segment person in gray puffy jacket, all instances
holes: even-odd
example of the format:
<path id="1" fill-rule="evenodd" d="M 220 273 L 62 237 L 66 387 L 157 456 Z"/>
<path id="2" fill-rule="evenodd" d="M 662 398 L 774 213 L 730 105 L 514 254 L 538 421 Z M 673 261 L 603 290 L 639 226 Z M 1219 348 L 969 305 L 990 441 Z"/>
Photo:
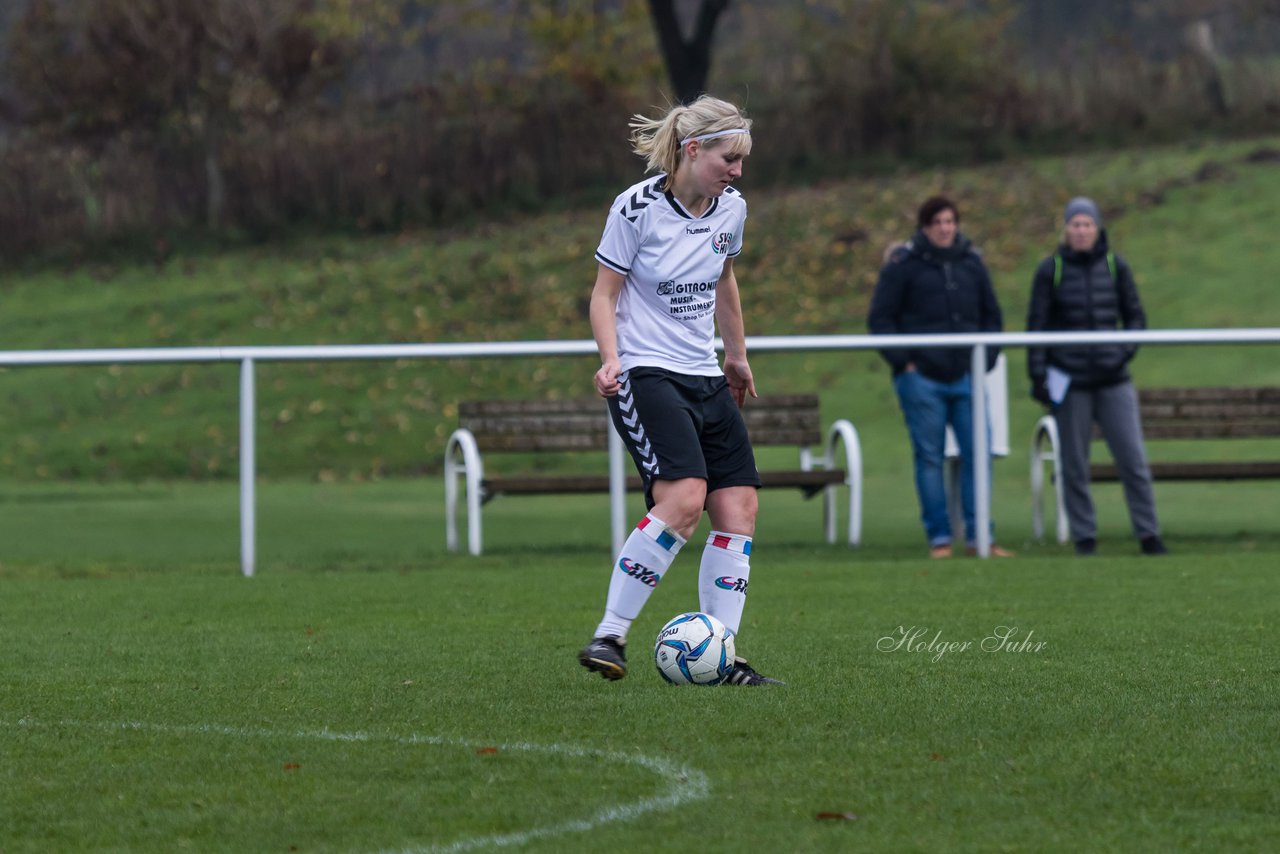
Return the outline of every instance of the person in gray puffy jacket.
<path id="1" fill-rule="evenodd" d="M 1138 348 L 1128 344 L 1062 345 L 1027 350 L 1032 397 L 1050 409 L 1057 423 L 1066 512 L 1077 555 L 1093 555 L 1097 549 L 1096 517 L 1090 489 L 1089 456 L 1094 422 L 1098 424 L 1119 471 L 1134 533 L 1144 555 L 1166 554 L 1157 517 L 1152 479 L 1145 451 L 1137 396 L 1128 367 Z M 1026 326 L 1028 331 L 1145 330 L 1146 318 L 1130 266 L 1111 250 L 1098 207 L 1090 198 L 1072 198 L 1064 212 L 1064 239 L 1057 251 L 1039 264 L 1034 275 Z"/>

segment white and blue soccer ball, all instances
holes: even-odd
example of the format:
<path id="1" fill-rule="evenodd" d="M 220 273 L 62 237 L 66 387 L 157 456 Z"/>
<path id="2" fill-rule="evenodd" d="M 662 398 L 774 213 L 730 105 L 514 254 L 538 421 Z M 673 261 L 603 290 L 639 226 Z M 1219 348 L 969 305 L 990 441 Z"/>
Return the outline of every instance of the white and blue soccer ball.
<path id="1" fill-rule="evenodd" d="M 716 618 L 706 613 L 692 612 L 678 615 L 663 626 L 656 639 L 654 655 L 658 672 L 671 684 L 715 685 L 723 681 L 733 669 L 735 654 L 734 635 Z"/>

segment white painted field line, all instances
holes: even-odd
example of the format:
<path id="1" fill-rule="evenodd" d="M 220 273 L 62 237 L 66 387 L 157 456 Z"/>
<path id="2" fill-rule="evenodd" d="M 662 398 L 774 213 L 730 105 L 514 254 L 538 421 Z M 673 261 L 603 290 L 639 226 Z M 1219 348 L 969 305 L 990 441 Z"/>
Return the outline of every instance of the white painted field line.
<path id="1" fill-rule="evenodd" d="M 394 854 L 443 854 L 487 848 L 518 846 L 537 839 L 590 831 L 611 823 L 627 821 L 645 814 L 671 808 L 707 797 L 710 790 L 709 780 L 703 772 L 662 758 L 572 745 L 520 742 L 497 745 L 460 739 L 416 734 L 403 736 L 358 732 L 343 732 L 326 729 L 289 732 L 215 725 L 170 725 L 139 721 L 105 723 L 65 720 L 51 724 L 24 718 L 12 723 L 0 721 L 0 726 L 81 728 L 111 732 L 132 730 L 174 735 L 216 735 L 242 739 L 309 739 L 355 743 L 386 742 L 407 746 L 443 746 L 469 748 L 494 747 L 506 751 L 549 754 L 563 757 L 604 760 L 609 763 L 633 765 L 654 773 L 665 783 L 665 794 L 604 808 L 587 817 L 517 832 L 463 838 L 450 843 L 418 848 L 395 849 Z"/>

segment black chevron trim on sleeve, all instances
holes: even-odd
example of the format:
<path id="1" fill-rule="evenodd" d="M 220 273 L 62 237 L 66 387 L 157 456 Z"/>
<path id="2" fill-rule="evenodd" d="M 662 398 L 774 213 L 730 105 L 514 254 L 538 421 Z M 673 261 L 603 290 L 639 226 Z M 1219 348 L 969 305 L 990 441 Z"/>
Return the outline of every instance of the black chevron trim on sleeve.
<path id="1" fill-rule="evenodd" d="M 623 216 L 629 221 L 634 223 L 642 211 L 646 207 L 659 196 L 655 189 L 657 178 L 642 187 L 634 193 L 630 197 L 620 210 Z"/>

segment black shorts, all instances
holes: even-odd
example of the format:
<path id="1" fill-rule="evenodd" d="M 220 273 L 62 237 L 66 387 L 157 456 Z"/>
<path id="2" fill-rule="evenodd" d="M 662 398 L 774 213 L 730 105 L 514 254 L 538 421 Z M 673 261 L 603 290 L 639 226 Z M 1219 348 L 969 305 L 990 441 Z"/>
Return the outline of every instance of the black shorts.
<path id="1" fill-rule="evenodd" d="M 644 485 L 647 507 L 653 507 L 652 485 L 655 480 L 673 480 L 692 477 L 704 479 L 709 492 L 732 486 L 760 487 L 761 483 L 745 423 L 723 376 L 711 377 L 684 375 L 658 368 L 642 367 L 624 372 L 619 378 L 621 391 L 607 402 L 614 424 L 633 459 Z"/>

